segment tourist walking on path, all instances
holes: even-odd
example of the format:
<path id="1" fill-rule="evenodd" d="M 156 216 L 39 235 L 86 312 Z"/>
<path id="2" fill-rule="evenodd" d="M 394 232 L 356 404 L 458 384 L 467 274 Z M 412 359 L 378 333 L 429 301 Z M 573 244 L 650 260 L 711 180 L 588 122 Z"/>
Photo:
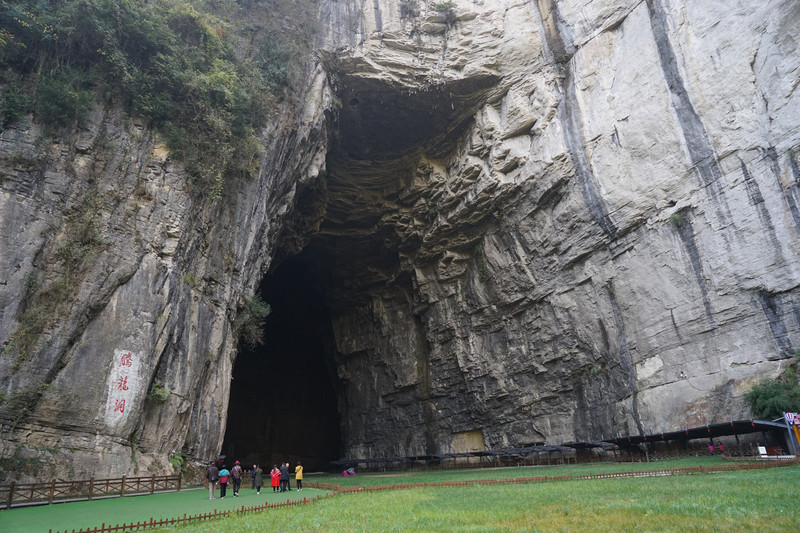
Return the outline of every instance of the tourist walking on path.
<path id="1" fill-rule="evenodd" d="M 210 462 L 206 477 L 207 477 L 209 490 L 209 499 L 211 500 L 216 499 L 215 493 L 216 485 L 219 479 L 219 472 L 217 468 L 213 462 Z"/>
<path id="2" fill-rule="evenodd" d="M 281 492 L 285 492 L 290 489 L 289 486 L 289 463 L 287 462 L 282 464 L 280 468 L 280 474 Z"/>
<path id="3" fill-rule="evenodd" d="M 278 492 L 280 481 L 281 474 L 279 469 L 278 469 L 277 465 L 274 465 L 270 473 L 271 479 L 271 486 L 274 493 Z"/>
<path id="4" fill-rule="evenodd" d="M 231 471 L 231 476 L 233 479 L 233 491 L 234 497 L 238 497 L 241 484 L 242 468 L 239 461 L 236 461 L 234 466 Z"/>
<path id="5" fill-rule="evenodd" d="M 255 477 L 257 468 L 259 468 L 258 465 L 254 464 L 251 471 L 251 489 L 255 489 Z"/>
<path id="6" fill-rule="evenodd" d="M 260 494 L 260 490 L 263 482 L 263 472 L 259 465 L 254 465 L 253 474 L 253 487 L 257 490 L 257 494 Z"/>
<path id="7" fill-rule="evenodd" d="M 302 490 L 303 471 L 303 467 L 302 467 L 300 462 L 299 461 L 295 469 L 296 483 L 297 490 L 300 491 Z"/>
<path id="8" fill-rule="evenodd" d="M 219 472 L 220 490 L 221 499 L 224 499 L 226 494 L 226 489 L 230 473 L 226 466 L 224 464 Z"/>

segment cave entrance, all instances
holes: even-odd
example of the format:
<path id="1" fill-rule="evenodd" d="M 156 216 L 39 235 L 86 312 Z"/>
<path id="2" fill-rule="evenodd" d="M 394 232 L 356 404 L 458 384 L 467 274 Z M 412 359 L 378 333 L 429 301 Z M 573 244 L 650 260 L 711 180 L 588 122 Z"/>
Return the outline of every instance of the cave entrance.
<path id="1" fill-rule="evenodd" d="M 242 345 L 234 365 L 226 432 L 222 450 L 230 462 L 239 459 L 246 468 L 257 462 L 267 471 L 275 464 L 288 461 L 293 465 L 300 461 L 307 471 L 328 469 L 331 461 L 341 458 L 340 421 L 337 406 L 337 386 L 330 318 L 324 303 L 319 281 L 301 255 L 283 262 L 261 282 L 260 295 L 272 307 L 265 323 L 263 344 L 252 348 Z"/>
<path id="2" fill-rule="evenodd" d="M 419 423 L 432 418 L 432 411 L 423 400 L 427 384 L 405 383 L 401 390 L 394 390 L 397 374 L 390 364 L 400 363 L 416 369 L 425 339 L 411 318 L 411 325 L 397 330 L 411 332 L 411 338 L 388 342 L 380 324 L 370 318 L 373 301 L 380 301 L 380 308 L 390 308 L 398 320 L 414 316 L 414 268 L 409 258 L 417 256 L 438 205 L 430 161 L 439 160 L 454 150 L 465 129 L 500 78 L 490 74 L 416 90 L 403 90 L 390 83 L 348 74 L 344 64 L 339 81 L 341 108 L 338 114 L 339 132 L 327 155 L 326 172 L 299 184 L 293 212 L 284 222 L 270 269 L 259 290 L 272 309 L 264 330 L 264 344 L 253 349 L 241 348 L 234 366 L 227 429 L 222 451 L 232 460 L 238 458 L 246 465 L 302 461 L 308 469 L 326 469 L 331 461 L 367 448 L 372 453 L 395 453 L 399 448 L 414 450 L 409 435 L 419 434 Z M 430 431 L 423 436 L 425 449 L 435 449 Z M 334 323 L 341 343 L 337 348 L 333 332 Z M 398 346 L 408 347 L 408 354 L 397 354 Z M 409 442 L 397 443 L 399 435 Z M 337 365 L 343 377 L 337 378 Z"/>

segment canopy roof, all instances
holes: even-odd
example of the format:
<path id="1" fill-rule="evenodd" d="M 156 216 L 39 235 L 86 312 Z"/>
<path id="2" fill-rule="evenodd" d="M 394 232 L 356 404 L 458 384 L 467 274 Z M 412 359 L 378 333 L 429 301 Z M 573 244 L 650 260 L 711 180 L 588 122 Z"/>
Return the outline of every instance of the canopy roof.
<path id="1" fill-rule="evenodd" d="M 609 444 L 615 444 L 619 446 L 631 446 L 648 442 L 671 441 L 678 440 L 682 441 L 705 438 L 713 438 L 717 437 L 780 430 L 786 430 L 786 424 L 760 420 L 745 420 L 735 421 L 731 420 L 730 422 L 714 424 L 691 428 L 685 428 L 678 431 L 666 432 L 643 435 L 628 436 L 605 439 L 601 442 Z"/>
<path id="2" fill-rule="evenodd" d="M 644 435 L 621 436 L 601 440 L 563 443 L 559 445 L 533 444 L 518 447 L 479 451 L 445 453 L 399 457 L 341 459 L 330 463 L 337 466 L 347 466 L 362 463 L 388 463 L 424 461 L 473 457 L 526 457 L 532 454 L 556 452 L 570 452 L 598 448 L 607 448 L 616 446 L 629 447 L 645 443 L 689 440 L 772 431 L 786 430 L 786 424 L 760 420 L 733 420 L 729 422 L 714 424 L 668 432 L 655 433 Z"/>

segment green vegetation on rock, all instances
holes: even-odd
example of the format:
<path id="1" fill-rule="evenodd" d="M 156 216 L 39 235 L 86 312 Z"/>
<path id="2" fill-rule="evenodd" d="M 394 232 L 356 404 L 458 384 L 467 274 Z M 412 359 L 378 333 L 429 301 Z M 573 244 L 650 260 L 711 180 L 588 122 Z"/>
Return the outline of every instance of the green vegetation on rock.
<path id="1" fill-rule="evenodd" d="M 452 11 L 456 6 L 455 2 L 450 1 L 445 2 L 438 2 L 433 5 L 435 11 L 442 12 L 447 12 Z"/>
<path id="2" fill-rule="evenodd" d="M 0 0 L 0 75 L 2 120 L 5 126 L 32 112 L 36 118 L 54 129 L 83 121 L 89 108 L 99 103 L 123 106 L 131 115 L 148 120 L 164 134 L 174 157 L 183 161 L 196 189 L 217 198 L 238 181 L 255 175 L 262 154 L 258 136 L 277 100 L 291 96 L 292 87 L 299 79 L 303 64 L 310 51 L 315 28 L 317 0 L 220 0 L 196 1 L 78 0 L 70 2 L 55 0 Z"/>
<path id="3" fill-rule="evenodd" d="M 186 464 L 186 456 L 182 453 L 175 454 L 171 454 L 168 458 L 171 465 L 178 471 L 183 472 L 184 468 Z"/>
<path id="4" fill-rule="evenodd" d="M 159 403 L 165 403 L 172 393 L 161 381 L 156 380 L 153 383 L 147 396 L 147 399 Z"/>
<path id="5" fill-rule="evenodd" d="M 271 311 L 271 307 L 257 294 L 251 298 L 245 297 L 240 305 L 236 321 L 235 326 L 239 333 L 239 339 L 249 347 L 254 347 L 263 343 L 264 322 Z"/>
<path id="6" fill-rule="evenodd" d="M 445 14 L 445 20 L 448 26 L 453 24 L 456 20 L 455 9 L 456 5 L 454 2 L 449 1 L 445 2 L 438 2 L 433 4 L 433 9 L 437 12 Z"/>
<path id="7" fill-rule="evenodd" d="M 798 366 L 800 362 L 800 355 L 799 353 L 777 378 L 767 378 L 761 381 L 744 395 L 750 406 L 753 416 L 760 419 L 769 420 L 783 417 L 783 412 L 800 412 L 800 383 L 798 379 Z"/>

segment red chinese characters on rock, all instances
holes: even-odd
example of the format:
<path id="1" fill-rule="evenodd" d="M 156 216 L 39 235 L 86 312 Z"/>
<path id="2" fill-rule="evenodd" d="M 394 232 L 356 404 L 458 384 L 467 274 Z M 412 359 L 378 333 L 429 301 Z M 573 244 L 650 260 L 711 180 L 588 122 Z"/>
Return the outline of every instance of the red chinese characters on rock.
<path id="1" fill-rule="evenodd" d="M 115 350 L 115 356 L 108 383 L 109 391 L 107 407 L 108 419 L 112 424 L 119 420 L 125 415 L 127 409 L 132 407 L 131 403 L 134 399 L 138 361 L 134 354 L 130 351 L 124 350 Z"/>

